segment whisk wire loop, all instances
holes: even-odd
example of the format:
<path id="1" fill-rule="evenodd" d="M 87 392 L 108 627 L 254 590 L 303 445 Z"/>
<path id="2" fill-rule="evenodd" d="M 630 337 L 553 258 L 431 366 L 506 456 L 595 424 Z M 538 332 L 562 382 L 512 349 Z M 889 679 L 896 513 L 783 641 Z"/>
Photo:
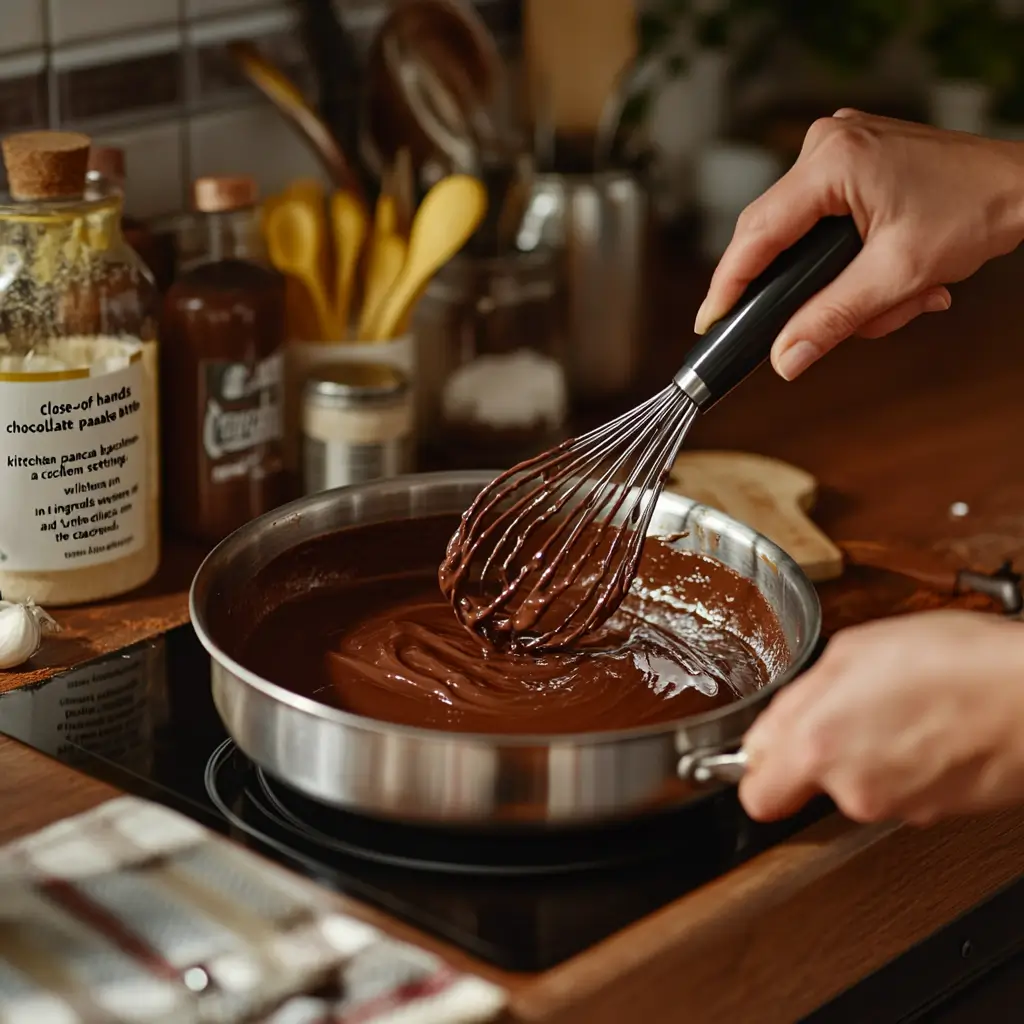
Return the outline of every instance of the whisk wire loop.
<path id="1" fill-rule="evenodd" d="M 661 486 L 698 408 L 674 383 L 645 402 L 591 432 L 519 465 L 483 490 L 464 515 L 441 570 L 441 582 L 465 624 L 482 632 L 498 645 L 537 651 L 566 646 L 601 624 L 617 608 L 634 578 Z"/>

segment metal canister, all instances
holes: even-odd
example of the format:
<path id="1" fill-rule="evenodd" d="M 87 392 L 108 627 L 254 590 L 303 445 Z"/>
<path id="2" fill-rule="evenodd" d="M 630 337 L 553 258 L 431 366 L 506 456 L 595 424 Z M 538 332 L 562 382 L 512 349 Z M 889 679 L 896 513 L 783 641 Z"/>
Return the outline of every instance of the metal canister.
<path id="1" fill-rule="evenodd" d="M 542 245 L 552 245 L 564 258 L 564 282 L 567 305 L 567 366 L 572 397 L 586 403 L 614 398 L 629 390 L 635 380 L 641 355 L 644 267 L 648 237 L 648 196 L 641 182 L 626 172 L 612 171 L 577 175 L 537 174 L 517 242 L 520 249 L 533 250 Z"/>
<path id="2" fill-rule="evenodd" d="M 303 445 L 303 485 L 305 494 L 402 474 L 409 470 L 414 418 L 414 406 L 408 378 L 392 365 L 353 361 L 334 363 L 317 368 L 307 379 L 303 391 L 302 425 Z"/>

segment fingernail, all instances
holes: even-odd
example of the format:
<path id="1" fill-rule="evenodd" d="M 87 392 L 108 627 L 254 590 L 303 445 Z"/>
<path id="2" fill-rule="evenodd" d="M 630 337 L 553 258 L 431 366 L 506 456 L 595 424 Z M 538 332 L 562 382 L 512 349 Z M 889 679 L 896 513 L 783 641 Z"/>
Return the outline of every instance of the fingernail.
<path id="1" fill-rule="evenodd" d="M 708 300 L 706 297 L 700 306 L 696 315 L 694 326 L 694 332 L 699 335 L 703 335 L 706 331 L 709 325 L 707 322 L 707 316 Z"/>
<path id="2" fill-rule="evenodd" d="M 783 379 L 790 381 L 796 378 L 818 358 L 819 352 L 816 346 L 808 341 L 797 341 L 791 345 L 773 360 L 776 371 Z"/>
<path id="3" fill-rule="evenodd" d="M 928 312 L 941 312 L 950 309 L 950 301 L 949 297 L 940 293 L 929 295 L 924 306 Z"/>

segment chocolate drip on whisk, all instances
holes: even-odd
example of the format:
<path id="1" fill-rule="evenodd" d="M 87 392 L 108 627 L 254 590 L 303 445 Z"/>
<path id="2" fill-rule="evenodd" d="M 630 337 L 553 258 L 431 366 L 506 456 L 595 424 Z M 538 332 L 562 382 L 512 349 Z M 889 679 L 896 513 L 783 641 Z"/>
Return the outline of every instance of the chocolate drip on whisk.
<path id="1" fill-rule="evenodd" d="M 767 359 L 776 335 L 799 307 L 838 275 L 860 251 L 861 239 L 851 218 L 826 217 L 801 240 L 778 257 L 751 285 L 733 310 L 695 344 L 672 384 L 643 404 L 599 428 L 512 468 L 485 488 L 464 515 L 439 570 L 439 584 L 463 624 L 499 648 L 539 653 L 568 647 L 605 622 L 615 612 L 632 584 L 658 499 L 678 451 L 699 410 L 709 408 Z"/>
<path id="2" fill-rule="evenodd" d="M 697 408 L 676 385 L 671 385 L 646 403 L 600 428 L 513 468 L 484 490 L 463 517 L 439 572 L 440 585 L 462 622 L 500 648 L 541 651 L 564 648 L 602 624 L 617 610 L 635 575 L 656 501 Z"/>

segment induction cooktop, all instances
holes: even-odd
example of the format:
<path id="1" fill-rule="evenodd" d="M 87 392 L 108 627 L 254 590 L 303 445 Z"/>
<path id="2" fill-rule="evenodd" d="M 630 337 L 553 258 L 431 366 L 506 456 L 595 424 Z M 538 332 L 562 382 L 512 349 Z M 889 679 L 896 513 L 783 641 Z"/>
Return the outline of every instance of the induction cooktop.
<path id="1" fill-rule="evenodd" d="M 90 775 L 169 806 L 346 895 L 378 907 L 481 958 L 510 970 L 540 970 L 561 962 L 807 826 L 831 808 L 822 800 L 797 817 L 770 827 L 754 823 L 743 814 L 733 791 L 726 791 L 696 805 L 641 821 L 576 831 L 506 835 L 417 827 L 375 820 L 323 806 L 265 774 L 238 750 L 225 732 L 211 699 L 208 656 L 188 624 L 29 687 L 0 695 L 0 731 Z"/>

